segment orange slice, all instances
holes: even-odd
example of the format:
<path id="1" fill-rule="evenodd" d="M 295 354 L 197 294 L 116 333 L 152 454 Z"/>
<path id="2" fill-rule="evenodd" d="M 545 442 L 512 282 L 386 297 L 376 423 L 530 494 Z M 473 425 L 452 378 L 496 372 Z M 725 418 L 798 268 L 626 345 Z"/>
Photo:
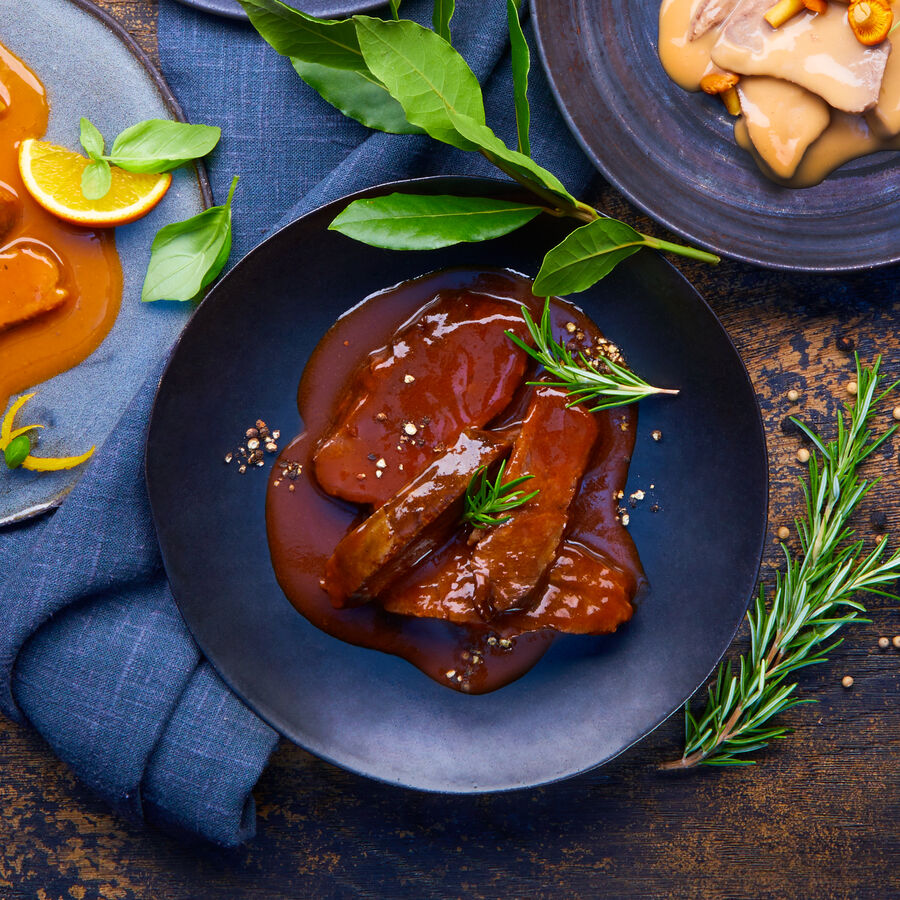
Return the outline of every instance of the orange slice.
<path id="1" fill-rule="evenodd" d="M 128 172 L 115 166 L 111 166 L 112 182 L 109 192 L 100 200 L 89 200 L 83 196 L 81 189 L 82 174 L 89 162 L 85 157 L 61 147 L 42 141 L 27 139 L 20 144 L 18 161 L 20 174 L 27 190 L 42 207 L 60 218 L 77 225 L 100 227 L 117 226 L 132 222 L 149 212 L 163 198 L 171 183 L 171 174 L 141 174 Z"/>

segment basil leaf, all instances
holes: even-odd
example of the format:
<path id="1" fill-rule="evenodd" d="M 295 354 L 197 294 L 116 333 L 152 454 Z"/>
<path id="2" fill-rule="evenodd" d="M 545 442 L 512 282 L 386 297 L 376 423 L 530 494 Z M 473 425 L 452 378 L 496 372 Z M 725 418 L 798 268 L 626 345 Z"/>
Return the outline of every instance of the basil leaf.
<path id="1" fill-rule="evenodd" d="M 399 9 L 401 0 L 389 0 L 389 4 L 392 15 L 394 20 L 399 20 Z"/>
<path id="2" fill-rule="evenodd" d="M 205 156 L 213 150 L 221 136 L 221 128 L 199 124 L 189 124 L 161 119 L 150 119 L 138 123 L 122 131 L 115 140 L 107 160 L 125 170 L 140 173 L 163 173 L 198 158 Z"/>
<path id="3" fill-rule="evenodd" d="M 529 131 L 530 127 L 530 109 L 527 97 L 528 79 L 530 68 L 530 52 L 521 25 L 518 14 L 518 0 L 507 0 L 508 27 L 511 45 L 511 58 L 518 139 L 518 151 L 530 157 Z"/>
<path id="4" fill-rule="evenodd" d="M 151 256 L 142 291 L 142 301 L 149 302 L 160 300 L 190 301 L 218 276 L 227 261 L 231 249 L 232 229 L 232 198 L 239 178 L 235 177 L 232 182 L 226 203 L 206 210 L 187 220 L 164 226 L 157 234 L 151 246 Z"/>
<path id="5" fill-rule="evenodd" d="M 104 198 L 111 188 L 111 171 L 108 163 L 102 159 L 94 159 L 86 166 L 82 174 L 81 190 L 84 197 L 89 200 L 98 200 Z"/>
<path id="6" fill-rule="evenodd" d="M 421 129 L 409 123 L 401 106 L 369 73 L 327 67 L 293 58 L 291 62 L 298 75 L 325 99 L 344 114 L 368 127 L 390 133 L 402 134 L 423 133 Z"/>
<path id="7" fill-rule="evenodd" d="M 646 243 L 644 237 L 625 223 L 612 219 L 600 218 L 575 230 L 546 254 L 533 288 L 536 296 L 562 295 L 584 291 L 611 272 L 618 263 L 635 253 Z"/>
<path id="8" fill-rule="evenodd" d="M 354 201 L 334 219 L 328 228 L 372 246 L 397 250 L 431 250 L 463 242 L 477 242 L 494 238 L 510 233 L 533 219 L 542 211 L 542 207 L 487 198 L 394 193 L 386 196 Z"/>
<path id="9" fill-rule="evenodd" d="M 301 12 L 277 0 L 238 0 L 254 27 L 260 34 L 279 54 L 327 67 L 361 71 L 366 71 L 352 20 L 322 20 Z"/>
<path id="10" fill-rule="evenodd" d="M 434 31 L 449 43 L 451 39 L 450 23 L 454 13 L 455 7 L 455 0 L 434 0 L 432 22 Z"/>
<path id="11" fill-rule="evenodd" d="M 82 117 L 80 120 L 80 142 L 83 147 L 89 156 L 93 159 L 104 156 L 105 143 L 101 133 L 87 118 Z"/>
<path id="12" fill-rule="evenodd" d="M 412 21 L 388 21 L 362 16 L 354 16 L 359 46 L 370 71 L 402 106 L 409 122 L 422 128 L 433 138 L 465 150 L 477 149 L 475 145 L 461 136 L 451 120 L 451 113 L 463 115 L 483 124 L 486 119 L 481 89 L 475 76 L 463 58 L 442 38 L 434 32 Z"/>
<path id="13" fill-rule="evenodd" d="M 456 130 L 461 136 L 483 152 L 488 160 L 516 179 L 535 184 L 569 204 L 575 205 L 576 201 L 556 176 L 536 163 L 529 157 L 515 150 L 510 150 L 494 133 L 490 128 L 468 117 L 449 112 L 449 116 Z"/>

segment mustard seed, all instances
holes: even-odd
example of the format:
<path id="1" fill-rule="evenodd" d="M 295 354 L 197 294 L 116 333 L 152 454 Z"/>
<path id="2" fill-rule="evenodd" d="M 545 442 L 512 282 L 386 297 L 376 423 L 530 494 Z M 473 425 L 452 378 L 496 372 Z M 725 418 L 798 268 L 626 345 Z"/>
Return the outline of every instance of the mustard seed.
<path id="1" fill-rule="evenodd" d="M 790 536 L 790 530 L 787 526 L 782 526 L 778 528 L 777 534 L 779 539 L 783 541 L 788 539 Z"/>
<path id="2" fill-rule="evenodd" d="M 900 649 L 900 635 L 896 635 L 892 640 L 893 646 L 898 649 Z"/>
<path id="3" fill-rule="evenodd" d="M 803 463 L 807 463 L 810 458 L 810 452 L 805 448 L 800 448 L 797 452 L 797 458 L 799 462 Z"/>
<path id="4" fill-rule="evenodd" d="M 888 649 L 891 643 L 889 637 L 883 636 L 878 638 L 878 647 L 881 649 Z"/>
<path id="5" fill-rule="evenodd" d="M 895 406 L 892 411 L 892 415 L 894 419 L 900 421 L 900 406 Z"/>
<path id="6" fill-rule="evenodd" d="M 846 392 L 852 395 L 856 395 L 858 391 L 858 386 L 856 381 L 849 381 L 846 386 Z"/>
<path id="7" fill-rule="evenodd" d="M 842 678 L 841 683 L 843 687 L 848 689 L 853 686 L 854 680 L 852 676 L 847 675 Z"/>
<path id="8" fill-rule="evenodd" d="M 800 393 L 796 389 L 788 390 L 787 398 L 792 404 L 798 401 L 800 397 Z"/>

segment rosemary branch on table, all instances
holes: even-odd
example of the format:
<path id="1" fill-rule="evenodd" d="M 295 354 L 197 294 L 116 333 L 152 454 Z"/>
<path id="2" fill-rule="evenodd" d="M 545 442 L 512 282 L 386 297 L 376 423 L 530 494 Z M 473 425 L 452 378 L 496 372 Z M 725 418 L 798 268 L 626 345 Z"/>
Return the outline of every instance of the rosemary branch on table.
<path id="1" fill-rule="evenodd" d="M 503 461 L 494 480 L 489 479 L 486 467 L 482 466 L 474 474 L 466 490 L 463 520 L 476 528 L 487 528 L 505 523 L 512 517 L 505 514 L 523 505 L 538 494 L 539 489 L 527 494 L 517 488 L 534 477 L 531 473 L 502 484 L 507 462 Z"/>
<path id="2" fill-rule="evenodd" d="M 797 555 L 782 543 L 786 566 L 777 575 L 771 603 L 767 604 L 763 586 L 749 615 L 750 649 L 739 658 L 736 675 L 731 661 L 720 664 L 717 676 L 709 688 L 706 707 L 700 715 L 693 714 L 689 700 L 685 707 L 685 746 L 681 758 L 662 765 L 666 769 L 683 769 L 703 765 L 729 766 L 754 764 L 743 756 L 765 748 L 771 740 L 784 738 L 790 729 L 771 722 L 775 716 L 810 700 L 798 699 L 793 675 L 802 668 L 826 661 L 826 655 L 842 642 L 840 638 L 824 646 L 845 624 L 864 621 L 865 608 L 855 596 L 862 592 L 892 596 L 886 589 L 900 576 L 900 549 L 888 555 L 886 538 L 868 552 L 847 522 L 874 484 L 859 477 L 860 465 L 893 434 L 897 425 L 877 438 L 869 427 L 878 404 L 900 381 L 881 391 L 880 356 L 870 368 L 862 365 L 856 356 L 858 395 L 837 418 L 835 439 L 829 443 L 799 420 L 793 420 L 816 447 L 809 460 L 808 480 L 800 479 L 807 508 L 797 523 L 801 550 Z"/>
<path id="3" fill-rule="evenodd" d="M 627 368 L 604 356 L 594 361 L 581 352 L 576 357 L 562 344 L 553 338 L 549 299 L 545 302 L 540 324 L 535 323 L 528 309 L 521 306 L 522 315 L 534 346 L 528 344 L 512 332 L 506 331 L 507 337 L 539 363 L 556 381 L 532 382 L 566 389 L 572 399 L 569 405 L 598 401 L 589 411 L 594 412 L 631 404 L 655 394 L 678 395 L 678 390 L 653 387 Z"/>

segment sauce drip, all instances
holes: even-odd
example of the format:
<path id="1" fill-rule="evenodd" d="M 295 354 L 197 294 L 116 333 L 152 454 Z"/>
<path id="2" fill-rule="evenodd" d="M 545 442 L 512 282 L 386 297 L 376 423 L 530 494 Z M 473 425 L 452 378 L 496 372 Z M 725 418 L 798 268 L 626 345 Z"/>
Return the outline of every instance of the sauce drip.
<path id="1" fill-rule="evenodd" d="M 535 665 L 559 634 L 549 629 L 529 631 L 522 612 L 478 626 L 387 612 L 378 601 L 351 608 L 335 608 L 321 584 L 329 558 L 342 538 L 366 516 L 359 506 L 325 495 L 313 477 L 313 454 L 321 439 L 332 428 L 351 379 L 372 352 L 388 345 L 397 331 L 442 291 L 473 291 L 527 305 L 538 315 L 541 307 L 531 293 L 529 280 L 505 271 L 449 270 L 411 281 L 372 296 L 339 319 L 320 342 L 304 370 L 298 393 L 298 404 L 305 430 L 282 451 L 269 479 L 266 509 L 268 538 L 275 575 L 289 600 L 313 625 L 343 641 L 403 657 L 439 683 L 469 693 L 488 693 L 518 678 Z M 599 554 L 637 589 L 646 584 L 633 541 L 616 518 L 615 492 L 624 487 L 635 438 L 637 410 L 632 406 L 596 414 L 601 434 L 588 466 L 564 537 L 585 554 Z M 550 302 L 555 331 L 571 322 L 588 333 L 597 330 L 579 310 L 559 300 Z M 523 417 L 530 389 L 524 386 L 506 410 L 486 427 L 500 431 Z M 284 464 L 301 464 L 302 476 L 290 483 L 282 474 Z M 432 557 L 437 563 L 453 553 L 459 539 L 455 537 Z M 446 602 L 453 605 L 453 590 L 448 590 Z"/>
<path id="2" fill-rule="evenodd" d="M 800 188 L 818 184 L 833 171 L 850 160 L 885 150 L 900 150 L 900 55 L 889 39 L 872 48 L 864 48 L 854 36 L 847 21 L 847 5 L 831 1 L 825 14 L 802 12 L 778 29 L 772 29 L 761 17 L 772 3 L 760 0 L 662 0 L 659 23 L 659 57 L 667 73 L 682 89 L 698 91 L 703 75 L 719 71 L 738 72 L 742 114 L 735 122 L 736 143 L 752 154 L 762 173 L 785 187 Z M 699 17 L 715 5 L 732 14 L 691 40 Z M 900 17 L 900 3 L 893 3 L 895 17 Z"/>
<path id="3" fill-rule="evenodd" d="M 0 294 L 0 321 L 13 322 L 9 327 L 0 328 L 0 411 L 5 409 L 12 395 L 77 365 L 99 345 L 115 321 L 121 301 L 122 275 L 112 230 L 89 230 L 65 223 L 40 207 L 29 195 L 19 176 L 17 161 L 19 143 L 26 138 L 40 138 L 46 129 L 49 107 L 45 89 L 35 74 L 9 50 L 0 45 Z M 40 304 L 33 314 L 21 313 L 40 291 L 53 292 L 52 301 Z"/>

